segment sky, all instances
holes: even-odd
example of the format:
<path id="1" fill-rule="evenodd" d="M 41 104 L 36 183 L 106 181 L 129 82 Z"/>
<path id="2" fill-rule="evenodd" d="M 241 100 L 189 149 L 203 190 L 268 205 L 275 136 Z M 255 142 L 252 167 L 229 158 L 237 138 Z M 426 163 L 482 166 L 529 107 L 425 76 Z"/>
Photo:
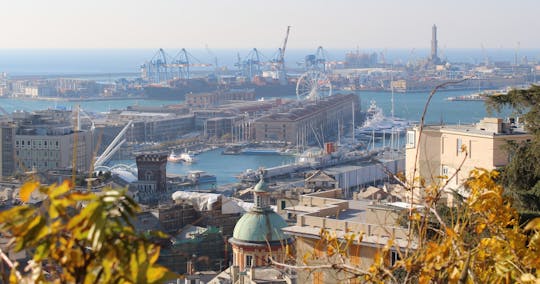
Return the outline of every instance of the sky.
<path id="1" fill-rule="evenodd" d="M 291 26 L 288 48 L 310 48 L 321 45 L 328 48 L 429 48 L 431 37 L 431 26 L 436 23 L 439 33 L 439 46 L 446 48 L 508 48 L 540 48 L 540 37 L 536 36 L 540 28 L 540 23 L 536 15 L 540 10 L 540 1 L 536 0 L 362 0 L 194 0 L 128 0 L 0 0 L 0 49 L 39 48 L 88 48 L 92 49 L 115 48 L 205 48 L 275 48 L 282 44 L 287 25 Z"/>

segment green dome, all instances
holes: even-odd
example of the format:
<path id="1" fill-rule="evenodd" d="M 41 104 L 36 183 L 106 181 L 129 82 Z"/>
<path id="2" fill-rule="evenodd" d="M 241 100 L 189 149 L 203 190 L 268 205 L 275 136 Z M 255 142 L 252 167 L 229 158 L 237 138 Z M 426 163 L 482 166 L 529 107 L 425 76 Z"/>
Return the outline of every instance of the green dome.
<path id="1" fill-rule="evenodd" d="M 266 210 L 263 212 L 256 212 L 252 211 L 245 214 L 241 218 L 237 223 L 234 229 L 233 236 L 234 239 L 247 242 L 263 242 L 270 241 L 268 242 L 285 240 L 289 237 L 283 233 L 282 228 L 289 226 L 282 217 L 273 211 Z"/>

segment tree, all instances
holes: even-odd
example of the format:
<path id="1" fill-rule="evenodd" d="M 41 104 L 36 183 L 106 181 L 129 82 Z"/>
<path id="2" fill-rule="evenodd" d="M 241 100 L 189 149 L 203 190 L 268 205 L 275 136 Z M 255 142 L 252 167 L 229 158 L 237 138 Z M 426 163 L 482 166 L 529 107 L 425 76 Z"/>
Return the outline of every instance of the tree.
<path id="1" fill-rule="evenodd" d="M 514 89 L 506 95 L 491 96 L 487 102 L 487 106 L 489 111 L 495 110 L 499 111 L 504 107 L 511 107 L 518 115 L 523 117 L 525 122 L 525 128 L 534 136 L 531 141 L 520 143 L 512 143 L 508 145 L 509 150 L 512 154 L 512 160 L 503 168 L 501 176 L 501 183 L 516 199 L 520 210 L 527 210 L 540 211 L 540 86 L 533 85 L 529 89 L 519 90 Z"/>
<path id="2" fill-rule="evenodd" d="M 10 260 L 4 252 L 0 251 L 1 259 L 11 268 L 9 283 L 29 283 L 42 282 L 69 283 L 160 283 L 176 276 L 165 268 L 156 264 L 160 250 L 159 246 L 135 232 L 131 220 L 139 206 L 122 190 L 106 189 L 98 194 L 74 191 L 72 184 L 66 181 L 60 185 L 42 186 L 36 181 L 29 181 L 20 188 L 20 199 L 26 203 L 33 191 L 36 190 L 48 197 L 39 205 L 24 204 L 0 213 L 0 232 L 3 237 L 10 238 L 15 251 L 25 251 L 31 255 L 31 259 L 23 270 L 20 263 Z M 4 282 L 8 282 L 7 276 L 3 275 Z"/>

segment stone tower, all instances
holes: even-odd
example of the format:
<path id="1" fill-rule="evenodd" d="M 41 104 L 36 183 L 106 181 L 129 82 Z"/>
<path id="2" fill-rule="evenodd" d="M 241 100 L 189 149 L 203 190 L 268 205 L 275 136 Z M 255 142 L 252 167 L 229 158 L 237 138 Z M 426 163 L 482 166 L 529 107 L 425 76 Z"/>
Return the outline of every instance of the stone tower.
<path id="1" fill-rule="evenodd" d="M 438 56 L 438 48 L 437 33 L 437 29 L 436 25 L 433 25 L 432 28 L 432 32 L 431 49 L 430 62 L 433 64 L 439 64 L 440 62 L 440 60 Z"/>
<path id="2" fill-rule="evenodd" d="M 149 192 L 153 192 L 159 195 L 167 192 L 166 181 L 166 171 L 167 159 L 168 155 L 164 152 L 155 152 L 151 153 L 147 153 L 136 156 L 136 161 L 138 172 L 138 176 L 137 189 Z"/>

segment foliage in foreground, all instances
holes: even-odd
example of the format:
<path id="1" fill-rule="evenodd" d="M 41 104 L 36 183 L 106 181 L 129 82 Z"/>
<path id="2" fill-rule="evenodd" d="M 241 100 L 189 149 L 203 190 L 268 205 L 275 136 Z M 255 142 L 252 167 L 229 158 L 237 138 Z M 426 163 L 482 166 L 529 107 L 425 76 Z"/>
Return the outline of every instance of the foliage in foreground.
<path id="1" fill-rule="evenodd" d="M 334 263 L 331 268 L 346 272 L 351 278 L 370 283 L 540 283 L 540 218 L 534 219 L 523 228 L 519 225 L 519 216 L 510 199 L 504 196 L 502 187 L 495 182 L 498 175 L 498 171 L 474 170 L 467 184 L 470 192 L 459 211 L 445 221 L 437 210 L 438 188 L 425 188 L 430 195 L 426 196 L 425 208 L 410 215 L 411 232 L 410 237 L 410 245 L 406 248 L 400 248 L 394 245 L 397 240 L 392 240 L 384 247 L 380 249 L 371 266 L 364 270 L 345 261 Z M 335 235 L 323 232 L 320 237 L 326 241 L 326 255 L 341 255 L 338 259 L 347 260 L 349 256 L 350 246 L 355 242 L 356 236 L 348 234 L 341 240 L 337 240 Z M 391 250 L 399 251 L 401 259 L 392 266 L 389 262 Z M 360 234 L 358 241 L 363 240 Z"/>
<path id="2" fill-rule="evenodd" d="M 0 232 L 2 236 L 11 239 L 12 247 L 15 251 L 25 251 L 31 255 L 31 259 L 26 267 L 18 267 L 22 265 L 8 259 L 6 253 L 2 251 L 2 258 L 9 266 L 13 266 L 8 282 L 19 283 L 50 282 L 55 283 L 160 283 L 175 276 L 165 268 L 156 264 L 159 253 L 159 247 L 137 233 L 130 221 L 138 208 L 137 204 L 122 191 L 110 189 L 106 189 L 99 194 L 75 192 L 69 182 L 65 182 L 58 186 L 40 186 L 39 182 L 32 181 L 25 184 L 20 190 L 20 199 L 26 202 L 33 191 L 37 190 L 48 197 L 38 206 L 25 204 L 0 213 Z M 3 275 L 3 280 L 7 283 L 7 275 Z"/>

